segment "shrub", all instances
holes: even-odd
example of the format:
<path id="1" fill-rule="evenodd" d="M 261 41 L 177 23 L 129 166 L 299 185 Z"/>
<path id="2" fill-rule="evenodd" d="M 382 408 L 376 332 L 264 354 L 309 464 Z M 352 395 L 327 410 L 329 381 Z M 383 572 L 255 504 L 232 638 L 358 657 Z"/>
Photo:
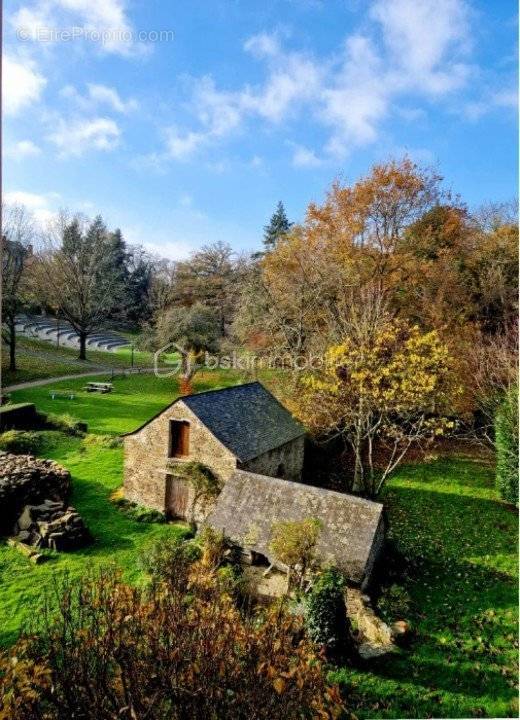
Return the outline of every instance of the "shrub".
<path id="1" fill-rule="evenodd" d="M 306 626 L 308 635 L 313 642 L 326 648 L 328 653 L 334 657 L 343 657 L 348 649 L 350 632 L 344 596 L 345 580 L 339 571 L 333 568 L 325 571 L 318 576 L 313 583 L 305 601 Z"/>
<path id="2" fill-rule="evenodd" d="M 501 497 L 508 502 L 518 503 L 518 462 L 519 440 L 518 405 L 518 387 L 513 387 L 499 407 L 495 419 L 496 474 L 496 486 Z"/>
<path id="3" fill-rule="evenodd" d="M 138 564 L 150 577 L 153 581 L 166 583 L 169 587 L 181 590 L 186 588 L 188 584 L 188 576 L 190 568 L 203 554 L 198 544 L 188 539 L 173 536 L 152 541 L 145 546 L 139 555 Z"/>
<path id="4" fill-rule="evenodd" d="M 18 430 L 10 430 L 0 434 L 0 450 L 6 451 L 15 454 L 24 454 L 37 455 L 41 450 L 44 444 L 43 438 L 38 433 L 34 432 Z"/>
<path id="5" fill-rule="evenodd" d="M 123 443 L 122 438 L 118 436 L 106 435 L 87 434 L 83 440 L 83 444 L 87 446 L 99 446 L 110 449 L 121 447 Z"/>
<path id="6" fill-rule="evenodd" d="M 40 623 L 39 634 L 25 635 L 9 653 L 0 658 L 0 716 L 12 720 L 63 720 L 68 717 L 95 720 L 142 718 L 161 720 L 228 718 L 236 720 L 292 720 L 307 718 L 338 718 L 344 709 L 337 688 L 328 685 L 320 661 L 310 643 L 301 637 L 300 621 L 277 609 L 260 616 L 243 617 L 227 594 L 219 592 L 218 584 L 200 593 L 195 578 L 191 580 L 189 599 L 183 587 L 158 584 L 143 588 L 127 587 L 113 570 L 107 569 L 98 576 L 63 584 L 57 612 L 45 613 Z"/>
<path id="7" fill-rule="evenodd" d="M 128 518 L 138 522 L 147 523 L 166 523 L 166 517 L 164 513 L 148 507 L 141 506 L 122 497 L 114 493 L 111 498 L 112 501 Z"/>
<path id="8" fill-rule="evenodd" d="M 59 414 L 49 413 L 46 417 L 46 426 L 53 429 L 58 430 L 68 435 L 75 436 L 84 436 L 87 430 L 87 424 L 68 414 Z"/>
<path id="9" fill-rule="evenodd" d="M 14 429 L 24 430 L 37 428 L 41 425 L 42 417 L 37 412 L 34 404 L 30 403 L 19 403 L 0 406 L 0 430 L 3 431 Z"/>
<path id="10" fill-rule="evenodd" d="M 383 618 L 388 622 L 393 622 L 398 619 L 407 618 L 411 612 L 412 606 L 411 598 L 407 590 L 399 584 L 393 584 L 383 589 L 378 601 L 378 609 Z"/>
<path id="11" fill-rule="evenodd" d="M 320 520 L 310 518 L 299 521 L 283 521 L 273 524 L 270 545 L 270 550 L 277 559 L 295 573 L 298 584 L 301 588 L 307 570 L 311 567 L 314 557 L 315 549 L 321 530 Z"/>

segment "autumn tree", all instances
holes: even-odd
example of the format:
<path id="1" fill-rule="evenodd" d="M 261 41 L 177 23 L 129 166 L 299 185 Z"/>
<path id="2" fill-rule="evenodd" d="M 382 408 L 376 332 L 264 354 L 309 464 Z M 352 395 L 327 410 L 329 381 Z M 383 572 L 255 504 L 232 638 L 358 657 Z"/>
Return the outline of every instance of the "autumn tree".
<path id="1" fill-rule="evenodd" d="M 271 529 L 271 536 L 269 547 L 275 558 L 288 567 L 290 573 L 294 576 L 297 586 L 301 588 L 308 571 L 312 566 L 315 555 L 315 551 L 321 530 L 321 524 L 319 520 L 312 518 L 308 518 L 298 521 L 281 521 L 274 524 Z"/>
<path id="2" fill-rule="evenodd" d="M 190 307 L 180 307 L 172 306 L 159 315 L 155 330 L 155 336 L 158 347 L 174 348 L 180 354 L 180 373 L 184 394 L 191 392 L 191 382 L 195 374 L 200 367 L 204 352 L 212 353 L 218 351 L 220 336 L 219 320 L 214 310 L 197 302 Z"/>
<path id="3" fill-rule="evenodd" d="M 228 244 L 221 242 L 217 242 L 205 246 L 200 250 L 192 254 L 188 260 L 176 263 L 172 289 L 172 301 L 174 305 L 186 307 L 199 303 L 213 309 L 218 318 L 221 337 L 226 336 L 234 315 L 239 289 L 242 265 L 242 259 L 237 257 Z"/>
<path id="4" fill-rule="evenodd" d="M 453 422 L 443 417 L 444 412 L 453 412 L 452 402 L 458 393 L 453 381 L 447 347 L 440 341 L 436 331 L 424 333 L 417 327 L 383 316 L 374 325 L 370 320 L 359 324 L 359 330 L 326 350 L 322 370 L 304 375 L 301 382 L 302 391 L 300 405 L 303 417 L 318 431 L 342 437 L 352 450 L 354 458 L 353 480 L 346 485 L 373 497 L 377 496 L 386 480 L 402 460 L 412 445 L 432 440 L 453 426 Z"/>
<path id="5" fill-rule="evenodd" d="M 36 233 L 33 218 L 24 206 L 19 204 L 9 205 L 2 205 L 2 225 L 3 233 L 0 239 L 0 253 L 2 260 L 1 295 L 1 308 L 2 338 L 7 344 L 9 348 L 9 370 L 16 371 L 16 317 L 22 307 L 23 301 L 24 282 L 28 265 L 33 253 L 33 245 Z"/>

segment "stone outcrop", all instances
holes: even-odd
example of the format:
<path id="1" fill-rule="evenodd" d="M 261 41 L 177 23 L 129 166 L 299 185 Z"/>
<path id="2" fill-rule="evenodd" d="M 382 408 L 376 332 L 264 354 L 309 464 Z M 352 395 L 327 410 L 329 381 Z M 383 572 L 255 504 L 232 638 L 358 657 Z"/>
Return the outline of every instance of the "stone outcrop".
<path id="1" fill-rule="evenodd" d="M 392 631 L 374 611 L 369 597 L 356 588 L 348 587 L 345 596 L 347 612 L 352 625 L 356 630 L 356 640 L 360 657 L 366 661 L 395 651 L 394 638 Z"/>
<path id="2" fill-rule="evenodd" d="M 43 459 L 38 459 L 29 455 L 16 455 L 0 451 L 0 534 L 10 534 L 15 523 L 24 507 L 29 504 L 36 505 L 48 499 L 65 502 L 70 492 L 70 473 L 55 462 Z"/>
<path id="3" fill-rule="evenodd" d="M 91 540 L 91 536 L 80 516 L 74 508 L 58 501 L 47 500 L 38 505 L 26 505 L 19 517 L 14 528 L 15 540 L 22 543 L 39 548 L 48 548 L 60 551 L 72 550 L 88 544 Z"/>

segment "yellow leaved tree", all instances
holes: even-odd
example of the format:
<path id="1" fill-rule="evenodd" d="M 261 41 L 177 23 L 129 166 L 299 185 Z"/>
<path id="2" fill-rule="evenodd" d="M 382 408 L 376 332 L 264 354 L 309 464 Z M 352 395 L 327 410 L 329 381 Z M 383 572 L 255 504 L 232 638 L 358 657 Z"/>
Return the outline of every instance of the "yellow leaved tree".
<path id="1" fill-rule="evenodd" d="M 435 331 L 423 333 L 417 326 L 386 317 L 364 332 L 355 333 L 327 349 L 321 369 L 302 377 L 299 409 L 306 422 L 316 430 L 342 436 L 352 449 L 354 456 L 354 472 L 352 488 L 372 496 L 377 496 L 388 477 L 402 460 L 412 445 L 429 441 L 454 427 L 455 423 L 446 417 L 452 403 L 460 392 L 453 379 L 448 349 Z"/>

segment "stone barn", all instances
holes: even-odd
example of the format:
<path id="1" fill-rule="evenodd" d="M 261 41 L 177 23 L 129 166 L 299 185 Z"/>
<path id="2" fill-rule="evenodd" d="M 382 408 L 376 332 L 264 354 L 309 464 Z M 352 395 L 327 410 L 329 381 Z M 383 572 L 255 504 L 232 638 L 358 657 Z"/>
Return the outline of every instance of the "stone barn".
<path id="1" fill-rule="evenodd" d="M 321 522 L 320 534 L 316 549 L 316 558 L 320 565 L 334 564 L 343 573 L 350 583 L 364 589 L 369 585 L 375 562 L 383 546 L 385 534 L 385 522 L 382 504 L 351 495 L 293 482 L 288 482 L 244 471 L 236 471 L 228 480 L 217 500 L 216 505 L 204 523 L 221 532 L 242 547 L 267 559 L 271 564 L 285 570 L 272 555 L 269 547 L 273 524 L 280 521 L 314 518 Z"/>
<path id="2" fill-rule="evenodd" d="M 265 387 L 258 382 L 254 382 L 233 387 L 205 392 L 180 398 L 138 429 L 124 436 L 124 493 L 128 500 L 164 512 L 170 517 L 185 518 L 190 506 L 191 490 L 187 481 L 176 476 L 180 464 L 192 461 L 200 462 L 210 468 L 224 484 L 237 469 L 290 480 L 300 480 L 303 467 L 305 430 Z"/>

